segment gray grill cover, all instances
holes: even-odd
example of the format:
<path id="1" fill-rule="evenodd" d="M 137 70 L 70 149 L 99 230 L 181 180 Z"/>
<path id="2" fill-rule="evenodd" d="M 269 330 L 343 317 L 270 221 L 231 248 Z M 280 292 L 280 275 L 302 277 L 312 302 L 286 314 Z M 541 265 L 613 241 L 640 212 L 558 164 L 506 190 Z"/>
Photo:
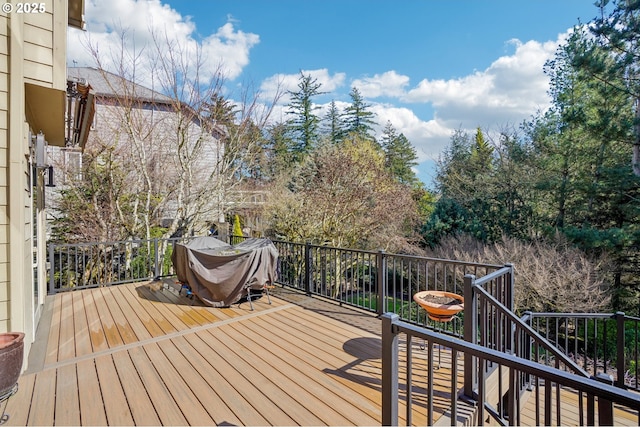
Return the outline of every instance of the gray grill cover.
<path id="1" fill-rule="evenodd" d="M 278 252 L 274 244 L 269 239 L 248 239 L 237 245 L 232 246 L 213 237 L 198 237 L 185 244 L 176 244 L 172 256 L 172 261 L 179 281 L 188 284 L 195 295 L 206 304 L 215 307 L 224 307 L 239 301 L 242 297 L 247 295 L 249 288 L 262 289 L 264 285 L 276 283 L 277 275 L 276 271 Z"/>

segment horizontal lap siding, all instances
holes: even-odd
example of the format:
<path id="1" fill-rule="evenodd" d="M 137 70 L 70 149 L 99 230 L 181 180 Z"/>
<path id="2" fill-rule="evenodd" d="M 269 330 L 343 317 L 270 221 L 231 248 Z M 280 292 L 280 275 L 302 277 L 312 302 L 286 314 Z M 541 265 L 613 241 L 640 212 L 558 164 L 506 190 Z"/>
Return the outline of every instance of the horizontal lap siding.
<path id="1" fill-rule="evenodd" d="M 39 13 L 34 13 L 24 14 L 24 47 L 23 51 L 24 59 L 24 78 L 42 83 L 53 84 L 54 43 L 53 28 L 52 1 L 45 2 L 47 12 L 43 14 Z"/>
<path id="2" fill-rule="evenodd" d="M 8 85 L 9 58 L 7 17 L 4 15 L 0 17 L 0 331 L 7 331 L 9 327 L 8 321 L 9 313 L 9 289 L 8 266 L 8 245 L 9 239 L 8 232 L 8 188 L 7 184 L 8 168 Z"/>

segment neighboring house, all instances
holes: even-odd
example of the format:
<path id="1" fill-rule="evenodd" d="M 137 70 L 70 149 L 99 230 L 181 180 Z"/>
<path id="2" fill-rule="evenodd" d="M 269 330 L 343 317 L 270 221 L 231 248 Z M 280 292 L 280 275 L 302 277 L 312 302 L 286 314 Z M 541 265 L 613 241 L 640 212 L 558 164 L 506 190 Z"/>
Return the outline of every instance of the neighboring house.
<path id="1" fill-rule="evenodd" d="M 185 103 L 179 103 L 170 97 L 107 71 L 88 67 L 68 68 L 69 80 L 89 84 L 95 97 L 96 111 L 85 152 L 97 152 L 106 147 L 118 160 L 126 176 L 126 191 L 141 195 L 151 192 L 157 205 L 153 207 L 153 224 L 168 227 L 181 223 L 179 217 L 188 218 L 196 232 L 203 232 L 213 223 L 219 222 L 223 209 L 223 189 L 216 174 L 224 152 L 223 141 L 225 129 L 210 123 L 201 123 L 201 115 Z M 82 151 L 71 148 L 63 148 L 52 154 L 67 172 L 61 174 L 49 199 L 54 200 L 56 193 L 68 183 L 64 176 L 75 175 L 82 167 Z M 139 228 L 138 233 L 143 236 L 144 229 Z"/>
<path id="2" fill-rule="evenodd" d="M 83 28 L 84 0 L 40 0 L 30 13 L 20 13 L 15 9 L 18 3 L 10 2 L 14 7 L 13 12 L 0 14 L 0 292 L 0 332 L 15 331 L 25 332 L 25 359 L 32 344 L 46 294 L 46 252 L 44 198 L 44 186 L 48 165 L 45 146 L 66 146 L 65 107 L 67 82 L 66 61 L 67 27 Z"/>

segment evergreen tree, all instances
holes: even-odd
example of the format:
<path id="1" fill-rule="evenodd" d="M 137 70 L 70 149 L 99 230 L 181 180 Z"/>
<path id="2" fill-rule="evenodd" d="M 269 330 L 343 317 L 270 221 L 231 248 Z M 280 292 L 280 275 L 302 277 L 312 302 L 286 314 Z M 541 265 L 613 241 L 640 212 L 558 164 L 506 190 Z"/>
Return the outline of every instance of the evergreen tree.
<path id="1" fill-rule="evenodd" d="M 269 127 L 267 139 L 268 141 L 268 168 L 269 177 L 273 178 L 281 174 L 291 170 L 294 164 L 294 153 L 292 149 L 294 143 L 290 138 L 287 125 L 284 123 L 275 123 Z"/>
<path id="2" fill-rule="evenodd" d="M 493 149 L 491 146 L 486 140 L 483 133 L 479 127 L 476 129 L 475 140 L 475 144 L 471 150 L 470 163 L 471 173 L 476 174 L 481 174 L 492 168 L 492 163 Z"/>
<path id="3" fill-rule="evenodd" d="M 414 148 L 408 140 L 402 133 L 398 135 L 395 129 L 388 121 L 382 133 L 381 144 L 385 157 L 385 163 L 392 176 L 401 183 L 411 186 L 417 184 L 418 180 L 412 168 L 417 165 L 417 156 Z"/>
<path id="4" fill-rule="evenodd" d="M 634 99 L 636 104 L 635 113 L 635 124 L 633 129 L 632 148 L 632 169 L 635 176 L 640 176 L 640 109 L 638 105 L 640 101 L 640 1 L 616 0 L 612 2 L 614 7 L 610 14 L 605 13 L 610 0 L 599 0 L 596 4 L 601 10 L 601 14 L 590 27 L 592 33 L 596 38 L 595 42 L 583 37 L 581 49 L 574 58 L 574 63 L 577 67 L 587 71 L 600 81 L 609 83 L 612 88 L 625 94 Z M 603 47 L 606 53 L 602 54 Z"/>
<path id="5" fill-rule="evenodd" d="M 344 125 L 342 121 L 341 115 L 333 99 L 330 104 L 329 109 L 326 114 L 324 118 L 324 133 L 328 138 L 331 143 L 336 144 L 342 141 L 344 134 Z"/>
<path id="6" fill-rule="evenodd" d="M 217 93 L 212 95 L 209 101 L 205 103 L 205 111 L 204 115 L 209 119 L 212 124 L 228 127 L 234 125 L 237 111 L 237 107 L 227 99 Z"/>
<path id="7" fill-rule="evenodd" d="M 622 65 L 618 56 L 610 51 L 611 46 L 604 45 L 583 31 L 576 30 L 547 67 L 552 82 L 553 110 L 539 126 L 546 129 L 547 138 L 538 140 L 536 145 L 544 162 L 539 166 L 547 168 L 547 178 L 538 186 L 547 191 L 548 198 L 557 202 L 553 205 L 557 211 L 555 225 L 580 247 L 592 253 L 608 252 L 616 264 L 612 272 L 612 281 L 615 291 L 613 303 L 617 310 L 629 310 L 627 295 L 638 292 L 639 281 L 637 275 L 629 273 L 640 268 L 640 206 L 637 202 L 640 191 L 640 180 L 629 163 L 629 156 L 634 152 L 635 130 L 634 117 L 637 113 L 633 103 L 638 97 L 633 92 L 635 85 L 628 80 L 628 76 L 615 73 Z M 637 295 L 632 298 L 635 313 L 637 305 Z M 621 29 L 621 33 L 626 33 L 628 29 Z"/>
<path id="8" fill-rule="evenodd" d="M 235 214 L 234 217 L 233 223 L 232 236 L 243 236 L 242 228 L 240 218 L 238 214 Z"/>
<path id="9" fill-rule="evenodd" d="M 288 93 L 291 97 L 287 112 L 293 116 L 289 123 L 291 137 L 295 144 L 293 148 L 294 160 L 299 161 L 316 145 L 319 137 L 319 127 L 320 119 L 316 116 L 315 112 L 319 107 L 315 106 L 312 101 L 312 97 L 324 94 L 320 90 L 321 84 L 314 78 L 310 75 L 306 75 L 301 71 L 297 91 L 289 91 Z"/>
<path id="10" fill-rule="evenodd" d="M 376 123 L 374 119 L 375 114 L 367 109 L 371 106 L 365 103 L 363 98 L 357 88 L 353 87 L 350 93 L 351 103 L 345 110 L 343 117 L 345 128 L 345 133 L 348 134 L 352 133 L 358 136 L 359 138 L 371 141 L 375 141 L 375 137 L 373 135 L 373 127 Z"/>

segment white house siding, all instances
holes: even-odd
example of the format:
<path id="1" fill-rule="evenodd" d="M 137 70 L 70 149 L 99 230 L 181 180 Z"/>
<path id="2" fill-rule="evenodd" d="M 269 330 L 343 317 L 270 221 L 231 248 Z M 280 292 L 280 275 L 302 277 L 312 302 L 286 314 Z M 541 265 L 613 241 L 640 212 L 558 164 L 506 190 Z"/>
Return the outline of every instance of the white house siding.
<path id="1" fill-rule="evenodd" d="M 8 79 L 9 61 L 7 17 L 0 14 L 0 331 L 7 331 L 9 326 L 9 276 L 8 272 L 9 260 L 9 244 L 8 231 L 9 227 L 8 210 L 8 188 L 7 184 L 8 164 Z"/>
<path id="2" fill-rule="evenodd" d="M 34 274 L 33 229 L 38 230 L 40 245 L 37 271 L 44 276 L 44 212 L 33 206 L 32 188 L 30 184 L 30 154 L 29 127 L 25 113 L 25 82 L 58 92 L 66 90 L 66 41 L 68 0 L 44 0 L 46 14 L 19 14 L 15 12 L 0 15 L 0 332 L 13 331 L 25 331 L 25 355 L 27 355 L 35 334 L 38 307 L 42 305 L 46 288 L 41 279 L 38 299 L 34 300 L 33 278 Z M 30 129 L 35 133 L 39 129 Z M 37 215 L 32 214 L 34 208 Z"/>
<path id="3" fill-rule="evenodd" d="M 166 105 L 161 105 L 155 109 L 147 108 L 134 108 L 131 116 L 135 121 L 138 135 L 148 134 L 145 140 L 136 141 L 144 148 L 147 164 L 152 166 L 150 173 L 154 176 L 152 184 L 157 192 L 161 193 L 174 184 L 181 168 L 178 149 L 177 125 L 178 115 Z M 216 172 L 218 153 L 221 149 L 217 140 L 211 134 L 204 134 L 200 126 L 195 121 L 188 124 L 188 146 L 185 153 L 193 158 L 192 167 L 192 184 L 185 189 L 189 198 L 197 194 L 204 194 L 202 201 L 206 201 L 205 206 L 206 216 L 200 226 L 204 227 L 206 222 L 218 220 L 218 199 L 215 194 L 214 181 L 209 177 Z M 132 139 L 122 124 L 124 117 L 125 107 L 115 106 L 113 100 L 103 101 L 98 94 L 97 99 L 95 125 L 90 134 L 86 149 L 90 151 L 101 144 L 115 144 L 117 154 L 123 162 L 131 161 L 139 164 L 141 160 Z M 169 199 L 164 202 L 164 207 L 156 219 L 160 223 L 174 218 L 177 213 L 177 203 L 175 199 Z M 141 177 L 132 171 L 129 178 L 134 189 Z M 194 150 L 195 143 L 199 138 L 203 140 L 201 149 L 196 152 Z M 132 166 L 129 170 L 135 170 Z"/>

